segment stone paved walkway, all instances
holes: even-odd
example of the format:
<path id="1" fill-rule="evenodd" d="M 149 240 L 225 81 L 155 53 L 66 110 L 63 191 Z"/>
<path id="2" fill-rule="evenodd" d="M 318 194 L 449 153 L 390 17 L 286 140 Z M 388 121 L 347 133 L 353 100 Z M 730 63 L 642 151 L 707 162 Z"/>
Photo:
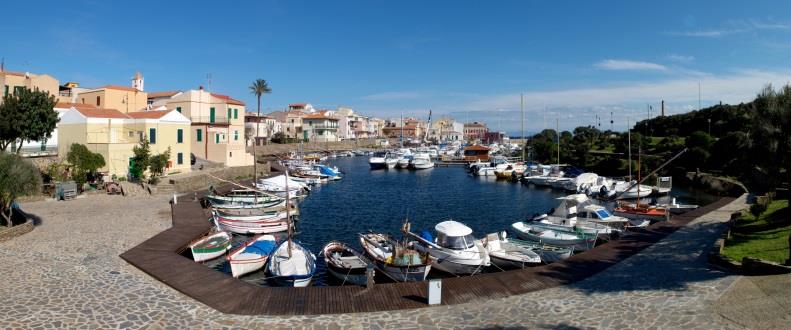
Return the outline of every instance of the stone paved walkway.
<path id="1" fill-rule="evenodd" d="M 123 261 L 117 255 L 169 226 L 169 207 L 165 196 L 133 199 L 116 196 L 96 196 L 68 202 L 40 202 L 24 204 L 24 209 L 41 217 L 44 223 L 31 233 L 0 245 L 0 325 L 5 328 L 264 328 L 463 328 L 496 327 L 561 328 L 729 329 L 743 326 L 720 316 L 715 304 L 738 278 L 707 268 L 704 252 L 719 234 L 731 213 L 744 207 L 743 198 L 698 219 L 655 245 L 595 276 L 575 284 L 511 297 L 458 305 L 379 313 L 286 317 L 224 315 L 196 302 L 149 277 Z"/>

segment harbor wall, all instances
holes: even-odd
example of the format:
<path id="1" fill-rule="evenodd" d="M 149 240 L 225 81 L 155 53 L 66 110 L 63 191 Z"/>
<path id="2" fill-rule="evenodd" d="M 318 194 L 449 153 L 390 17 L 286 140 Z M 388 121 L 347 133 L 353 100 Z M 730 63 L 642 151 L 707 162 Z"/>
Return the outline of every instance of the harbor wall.
<path id="1" fill-rule="evenodd" d="M 241 179 L 253 177 L 254 167 L 252 166 L 228 167 L 191 172 L 189 176 L 168 179 L 168 181 L 174 188 L 177 193 L 185 193 L 195 191 L 204 190 L 211 186 L 218 186 L 228 184 L 216 178 L 232 181 L 238 181 Z M 269 174 L 271 166 L 267 163 L 258 163 L 258 170 L 259 176 L 265 176 Z"/>

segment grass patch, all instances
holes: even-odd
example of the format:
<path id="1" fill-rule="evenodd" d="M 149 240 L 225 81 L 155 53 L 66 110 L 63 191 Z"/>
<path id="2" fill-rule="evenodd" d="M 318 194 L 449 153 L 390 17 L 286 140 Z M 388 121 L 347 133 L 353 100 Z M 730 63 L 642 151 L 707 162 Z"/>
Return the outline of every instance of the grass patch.
<path id="1" fill-rule="evenodd" d="M 738 220 L 732 230 L 731 238 L 726 241 L 723 253 L 727 257 L 740 262 L 744 257 L 751 257 L 780 263 L 784 263 L 789 257 L 789 249 L 788 240 L 791 233 L 791 213 L 788 200 L 776 200 L 767 205 L 767 210 L 756 217 L 749 213 Z"/>

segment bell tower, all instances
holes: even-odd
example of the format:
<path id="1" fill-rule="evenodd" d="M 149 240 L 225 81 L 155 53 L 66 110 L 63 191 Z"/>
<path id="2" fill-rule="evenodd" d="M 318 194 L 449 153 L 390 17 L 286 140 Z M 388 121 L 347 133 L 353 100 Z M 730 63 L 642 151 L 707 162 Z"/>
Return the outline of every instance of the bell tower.
<path id="1" fill-rule="evenodd" d="M 144 79 L 142 75 L 138 70 L 132 80 L 132 87 L 138 90 L 139 91 L 144 91 Z"/>

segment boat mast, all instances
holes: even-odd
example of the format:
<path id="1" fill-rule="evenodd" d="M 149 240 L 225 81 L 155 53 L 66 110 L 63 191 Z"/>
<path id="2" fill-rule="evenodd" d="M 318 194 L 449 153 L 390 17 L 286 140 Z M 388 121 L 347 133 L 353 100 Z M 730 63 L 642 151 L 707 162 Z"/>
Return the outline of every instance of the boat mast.
<path id="1" fill-rule="evenodd" d="M 285 202 L 286 213 L 287 223 L 287 241 L 288 255 L 290 259 L 292 256 L 292 224 L 290 216 L 289 193 L 290 195 L 289 187 L 288 183 L 289 183 L 288 169 L 286 169 L 285 174 L 285 189 L 286 193 Z"/>
<path id="2" fill-rule="evenodd" d="M 632 176 L 631 159 L 631 136 L 630 121 L 629 117 L 627 117 L 627 121 L 628 139 L 628 162 L 629 182 L 633 181 L 632 180 Z"/>
<path id="3" fill-rule="evenodd" d="M 522 159 L 523 163 L 526 160 L 525 157 L 526 142 L 525 138 L 524 129 L 524 95 L 522 92 L 520 95 L 520 99 L 521 121 L 521 138 L 523 143 L 522 150 Z"/>
<path id="4" fill-rule="evenodd" d="M 641 144 L 638 144 L 638 159 L 637 163 L 638 171 L 638 182 L 642 181 L 641 180 L 641 171 L 640 167 L 641 154 L 640 156 L 641 150 Z M 636 186 L 637 190 L 637 197 L 636 206 L 639 207 L 640 205 L 640 186 L 639 182 Z"/>
<path id="5" fill-rule="evenodd" d="M 557 143 L 557 164 L 559 167 L 560 163 L 560 139 L 559 124 L 559 120 L 560 119 L 556 118 L 556 125 Z"/>

